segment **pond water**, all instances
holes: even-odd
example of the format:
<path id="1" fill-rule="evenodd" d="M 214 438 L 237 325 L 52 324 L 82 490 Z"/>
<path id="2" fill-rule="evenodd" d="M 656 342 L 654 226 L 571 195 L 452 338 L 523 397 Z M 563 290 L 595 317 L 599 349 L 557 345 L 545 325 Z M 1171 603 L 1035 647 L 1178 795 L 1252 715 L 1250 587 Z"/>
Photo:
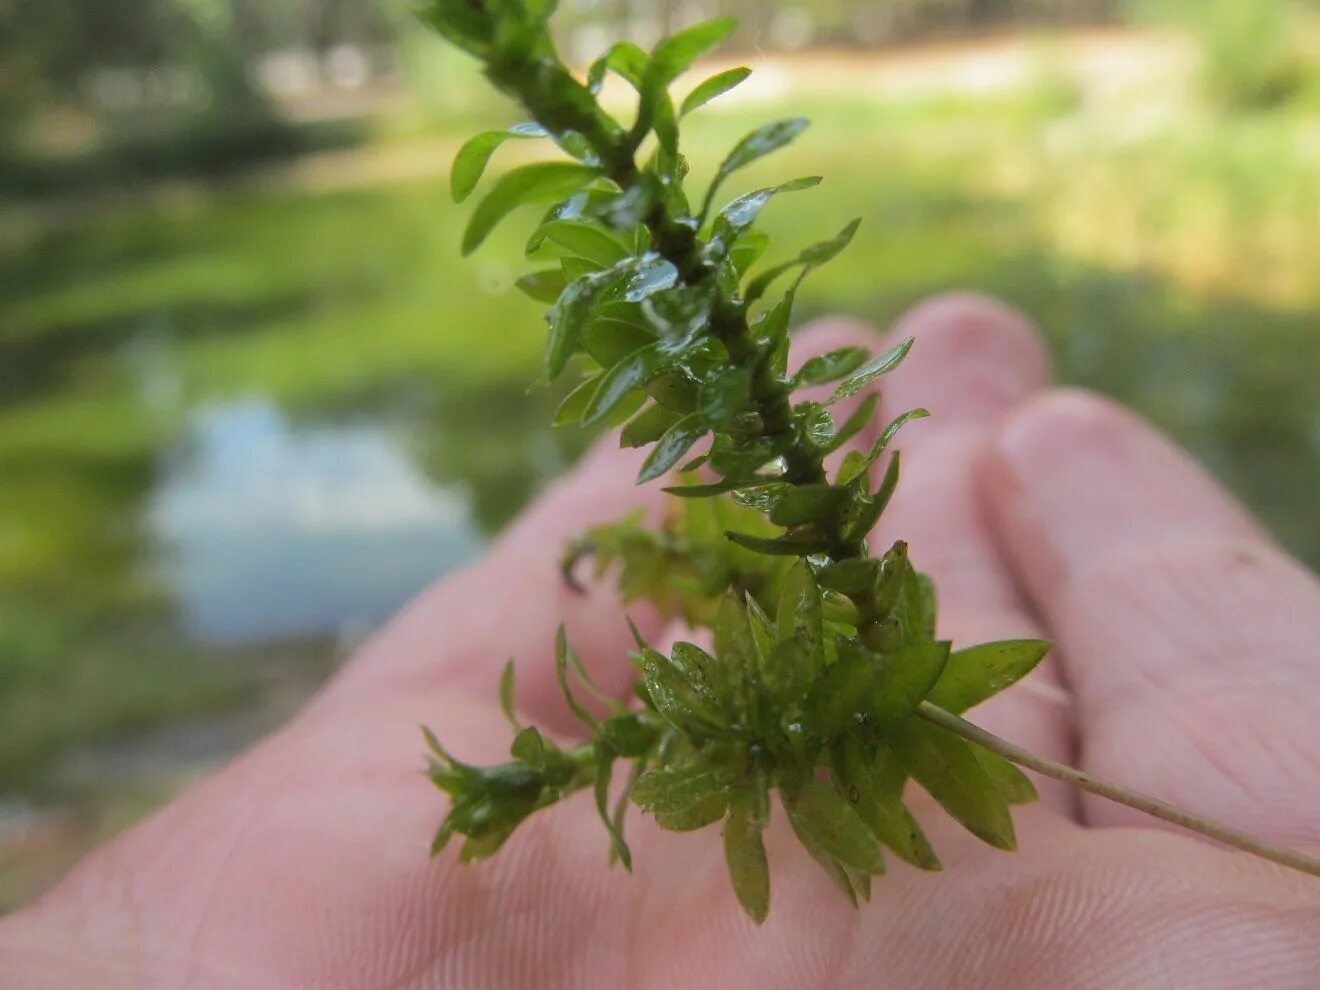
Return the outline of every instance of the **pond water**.
<path id="1" fill-rule="evenodd" d="M 233 644 L 263 639 L 355 634 L 380 622 L 426 583 L 476 555 L 483 537 L 472 512 L 472 494 L 468 486 L 435 484 L 416 466 L 397 430 L 369 421 L 327 425 L 296 425 L 270 401 L 253 398 L 200 410 L 151 499 L 149 519 L 161 555 L 156 566 L 173 592 L 188 634 L 203 640 Z"/>

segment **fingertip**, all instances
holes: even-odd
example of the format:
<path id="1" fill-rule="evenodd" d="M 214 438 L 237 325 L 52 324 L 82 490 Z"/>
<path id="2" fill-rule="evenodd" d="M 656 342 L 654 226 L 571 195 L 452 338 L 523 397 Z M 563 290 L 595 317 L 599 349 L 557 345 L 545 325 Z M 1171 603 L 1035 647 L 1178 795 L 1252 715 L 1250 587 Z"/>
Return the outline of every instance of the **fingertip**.
<path id="1" fill-rule="evenodd" d="M 1020 312 L 990 297 L 960 291 L 934 297 L 910 308 L 896 323 L 891 334 L 892 339 L 915 338 L 908 358 L 887 384 L 890 405 L 928 408 L 941 422 L 997 420 L 1020 401 L 1048 384 L 1052 376 L 1046 346 L 1036 329 Z"/>
<path id="2" fill-rule="evenodd" d="M 872 324 L 844 315 L 831 315 L 808 322 L 796 331 L 793 338 L 793 356 L 799 362 L 843 347 L 858 346 L 873 349 L 881 342 L 881 334 Z"/>
<path id="3" fill-rule="evenodd" d="M 1261 533 L 1246 511 L 1182 450 L 1140 417 L 1111 400 L 1081 389 L 1055 389 L 1027 400 L 1015 410 L 994 436 L 983 470 L 984 491 L 1004 547 L 1036 597 L 1050 599 L 1064 584 L 1105 557 L 1140 544 L 1156 544 L 1192 536 L 1238 536 L 1261 540 Z"/>
<path id="4" fill-rule="evenodd" d="M 1028 463 L 1055 456 L 1064 445 L 1085 444 L 1091 447 L 1112 445 L 1115 439 L 1144 425 L 1138 417 L 1110 399 L 1082 388 L 1060 387 L 1043 393 L 1020 405 L 1003 425 L 997 436 L 996 449 L 1009 463 Z"/>

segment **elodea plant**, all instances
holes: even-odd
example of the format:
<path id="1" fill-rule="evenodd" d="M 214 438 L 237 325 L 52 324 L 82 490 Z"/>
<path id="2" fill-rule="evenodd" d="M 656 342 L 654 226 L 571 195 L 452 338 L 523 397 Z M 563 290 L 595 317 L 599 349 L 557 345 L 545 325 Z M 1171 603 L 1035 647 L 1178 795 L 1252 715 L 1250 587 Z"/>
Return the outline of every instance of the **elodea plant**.
<path id="1" fill-rule="evenodd" d="M 632 865 L 623 829 L 629 801 L 678 832 L 720 824 L 732 886 L 745 911 L 759 923 L 768 913 L 770 882 L 763 836 L 776 796 L 800 842 L 854 904 L 869 897 L 872 877 L 885 871 L 883 849 L 923 869 L 940 869 L 939 859 L 902 798 L 912 778 L 973 835 L 1002 850 L 1016 848 L 1011 806 L 1036 797 L 1018 763 L 1293 866 L 1320 873 L 1320 864 L 1028 753 L 961 719 L 961 713 L 1024 677 L 1049 649 L 1043 640 L 1012 640 L 957 649 L 937 635 L 935 589 L 900 541 L 876 556 L 866 541 L 899 482 L 900 456 L 886 449 L 903 424 L 927 413 L 916 408 L 890 423 L 868 449 L 849 451 L 831 473 L 824 460 L 860 433 L 876 413 L 877 397 L 855 397 L 905 359 L 910 339 L 877 356 L 853 346 L 812 358 L 790 372 L 788 326 L 801 281 L 848 246 L 858 223 L 769 267 L 756 267 L 769 242 L 754 224 L 773 197 L 814 187 L 817 175 L 794 179 L 719 203 L 720 188 L 731 175 L 791 141 L 808 126 L 802 117 L 773 121 L 737 140 L 696 202 L 687 195 L 679 122 L 748 77 L 746 67 L 716 73 L 675 102 L 669 88 L 698 59 L 734 31 L 731 19 L 703 23 L 662 40 L 649 53 L 626 41 L 612 46 L 579 80 L 559 59 L 547 25 L 556 0 L 428 0 L 420 16 L 450 42 L 480 60 L 489 81 L 524 107 L 531 122 L 478 135 L 460 148 L 450 176 L 456 201 L 472 193 L 496 148 L 509 139 L 549 138 L 568 158 L 525 165 L 500 175 L 473 211 L 461 244 L 470 253 L 515 207 L 551 203 L 527 243 L 527 254 L 545 265 L 517 282 L 531 298 L 549 304 L 546 378 L 572 370 L 581 380 L 556 411 L 555 423 L 622 424 L 622 445 L 649 448 L 639 483 L 677 472 L 673 510 L 660 530 L 647 529 L 640 517 L 597 528 L 568 550 L 565 575 L 588 553 L 600 571 L 617 566 L 626 599 L 646 598 L 709 636 L 660 652 L 636 636 L 634 699 L 629 705 L 597 693 L 561 629 L 555 647 L 559 685 L 590 738 L 567 750 L 518 720 L 512 709 L 513 666 L 505 667 L 499 694 L 514 729 L 510 763 L 480 768 L 454 759 L 428 730 L 431 778 L 451 799 L 432 852 L 462 834 L 461 861 L 480 860 L 495 853 L 527 817 L 581 790 L 592 790 L 615 859 Z M 610 72 L 637 91 L 635 120 L 624 124 L 605 112 L 596 98 Z M 599 701 L 599 718 L 574 695 L 573 679 Z M 836 383 L 824 401 L 799 398 L 800 390 Z M 622 775 L 622 793 L 611 804 L 611 783 Z"/>

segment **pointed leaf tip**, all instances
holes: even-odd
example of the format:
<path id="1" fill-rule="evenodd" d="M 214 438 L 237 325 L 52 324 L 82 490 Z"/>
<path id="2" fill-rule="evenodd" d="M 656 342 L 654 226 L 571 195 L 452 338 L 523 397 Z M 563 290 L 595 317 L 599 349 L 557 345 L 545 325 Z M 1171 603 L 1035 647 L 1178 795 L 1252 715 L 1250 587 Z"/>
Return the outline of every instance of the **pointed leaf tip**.
<path id="1" fill-rule="evenodd" d="M 552 201 L 570 194 L 600 175 L 600 169 L 570 162 L 541 162 L 520 167 L 502 175 L 474 210 L 462 237 L 461 250 L 464 257 L 476 249 L 505 216 L 522 204 Z"/>
<path id="2" fill-rule="evenodd" d="M 768 864 L 761 827 L 752 811 L 750 796 L 738 791 L 734 796 L 724 830 L 724 851 L 731 882 L 738 900 L 746 914 L 759 926 L 768 916 L 770 892 Z"/>

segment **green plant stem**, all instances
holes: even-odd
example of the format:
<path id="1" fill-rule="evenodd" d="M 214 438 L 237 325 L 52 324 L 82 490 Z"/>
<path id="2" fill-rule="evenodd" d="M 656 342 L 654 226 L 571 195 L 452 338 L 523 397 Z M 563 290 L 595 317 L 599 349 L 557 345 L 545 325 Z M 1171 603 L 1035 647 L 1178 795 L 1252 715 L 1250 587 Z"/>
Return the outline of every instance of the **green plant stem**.
<path id="1" fill-rule="evenodd" d="M 922 702 L 916 712 L 931 722 L 1015 763 L 1079 789 L 1127 806 L 1244 852 L 1314 876 L 1320 876 L 1320 858 L 1261 840 L 1249 834 L 1191 813 L 1166 802 L 1116 785 L 1069 766 L 1045 758 L 1000 738 L 964 719 L 928 702 Z"/>
<path id="2" fill-rule="evenodd" d="M 519 101 L 538 123 L 550 130 L 569 128 L 583 135 L 598 158 L 606 175 L 626 193 L 640 181 L 632 140 L 596 104 L 594 98 L 560 63 L 544 60 L 533 64 L 510 62 L 489 66 L 487 73 L 496 85 Z M 750 393 L 762 421 L 762 436 L 775 442 L 787 468 L 783 480 L 796 485 L 826 482 L 822 454 L 793 437 L 792 410 L 788 385 L 779 379 L 748 325 L 746 303 L 717 293 L 710 317 L 711 332 L 727 347 L 731 363 L 755 367 Z M 643 220 L 651 236 L 653 249 L 676 268 L 682 281 L 693 286 L 714 277 L 714 268 L 702 258 L 702 242 L 691 226 L 677 221 L 660 201 Z M 836 531 L 831 541 L 840 558 L 860 555 L 860 546 L 846 544 Z M 569 108 L 546 94 L 573 89 L 581 97 Z M 558 87 L 545 84 L 551 76 L 558 82 Z"/>

